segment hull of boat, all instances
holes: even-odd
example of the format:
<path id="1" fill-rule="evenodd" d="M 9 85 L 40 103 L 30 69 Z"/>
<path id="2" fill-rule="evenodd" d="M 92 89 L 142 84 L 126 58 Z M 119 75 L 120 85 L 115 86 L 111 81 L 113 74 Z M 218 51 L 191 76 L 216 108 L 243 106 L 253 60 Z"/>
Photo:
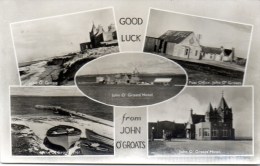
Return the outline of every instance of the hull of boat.
<path id="1" fill-rule="evenodd" d="M 51 142 L 53 144 L 61 146 L 67 150 L 77 141 L 80 139 L 80 135 L 73 136 L 64 135 L 57 137 L 47 136 L 47 137 L 50 143 Z"/>
<path id="2" fill-rule="evenodd" d="M 81 130 L 78 129 L 70 126 L 60 125 L 58 126 L 56 126 L 48 130 L 46 136 L 50 143 L 61 146 L 67 150 L 80 139 L 81 134 Z"/>
<path id="3" fill-rule="evenodd" d="M 86 129 L 86 136 L 88 140 L 92 141 L 99 142 L 112 146 L 114 146 L 114 140 L 110 138 L 100 135 L 92 131 L 93 130 Z"/>

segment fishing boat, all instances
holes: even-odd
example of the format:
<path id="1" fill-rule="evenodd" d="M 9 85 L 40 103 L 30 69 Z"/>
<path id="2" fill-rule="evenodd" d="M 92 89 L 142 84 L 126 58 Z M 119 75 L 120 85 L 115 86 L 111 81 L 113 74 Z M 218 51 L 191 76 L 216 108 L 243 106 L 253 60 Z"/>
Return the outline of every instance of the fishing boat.
<path id="1" fill-rule="evenodd" d="M 90 141 L 100 143 L 106 144 L 113 147 L 114 145 L 114 140 L 108 137 L 100 135 L 101 134 L 98 134 L 95 132 L 89 129 L 87 129 L 85 130 L 86 134 L 86 138 Z"/>
<path id="2" fill-rule="evenodd" d="M 81 134 L 81 130 L 78 129 L 74 127 L 65 125 L 59 125 L 54 127 L 53 127 L 48 130 L 46 134 L 47 138 L 48 139 L 50 143 L 61 146 L 67 150 L 80 139 Z"/>

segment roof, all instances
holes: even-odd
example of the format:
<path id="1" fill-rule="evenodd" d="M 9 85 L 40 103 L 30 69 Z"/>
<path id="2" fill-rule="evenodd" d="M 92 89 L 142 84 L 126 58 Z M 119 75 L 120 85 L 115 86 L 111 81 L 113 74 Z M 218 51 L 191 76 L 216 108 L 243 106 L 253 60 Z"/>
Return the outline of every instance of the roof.
<path id="1" fill-rule="evenodd" d="M 205 122 L 205 115 L 201 115 L 193 114 L 191 115 L 192 121 L 193 125 L 194 124 L 202 122 Z"/>
<path id="2" fill-rule="evenodd" d="M 228 56 L 233 52 L 233 50 L 229 49 L 224 49 L 225 54 L 223 55 Z"/>
<path id="3" fill-rule="evenodd" d="M 155 78 L 154 82 L 157 83 L 161 82 L 164 83 L 168 83 L 173 79 L 171 78 Z"/>
<path id="4" fill-rule="evenodd" d="M 190 31 L 180 31 L 168 30 L 168 31 L 164 33 L 164 34 L 159 37 L 159 38 L 164 40 L 168 42 L 177 43 L 177 44 L 181 42 L 185 39 L 191 34 L 194 32 Z"/>
<path id="5" fill-rule="evenodd" d="M 223 108 L 221 109 L 229 108 L 226 101 L 223 96 L 222 97 L 219 103 L 218 108 Z"/>
<path id="6" fill-rule="evenodd" d="M 202 46 L 201 45 L 202 51 L 202 52 L 206 53 L 219 54 L 222 52 L 221 48 L 210 47 Z"/>

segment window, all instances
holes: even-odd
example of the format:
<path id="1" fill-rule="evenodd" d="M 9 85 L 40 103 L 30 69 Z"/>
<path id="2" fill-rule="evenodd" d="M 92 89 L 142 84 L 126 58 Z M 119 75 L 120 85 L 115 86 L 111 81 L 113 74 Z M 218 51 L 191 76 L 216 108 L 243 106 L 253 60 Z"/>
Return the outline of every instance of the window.
<path id="1" fill-rule="evenodd" d="M 207 137 L 210 136 L 210 132 L 208 128 L 204 128 L 203 131 L 203 136 Z"/>
<path id="2" fill-rule="evenodd" d="M 185 55 L 189 55 L 189 48 L 185 48 Z"/>
<path id="3" fill-rule="evenodd" d="M 217 137 L 218 135 L 218 130 L 214 129 L 212 131 L 212 137 Z"/>
<path id="4" fill-rule="evenodd" d="M 228 130 L 224 129 L 223 132 L 223 137 L 228 137 Z"/>
<path id="5" fill-rule="evenodd" d="M 198 50 L 196 50 L 195 55 L 196 57 L 198 53 Z"/>
<path id="6" fill-rule="evenodd" d="M 201 128 L 199 128 L 199 136 L 201 136 Z"/>

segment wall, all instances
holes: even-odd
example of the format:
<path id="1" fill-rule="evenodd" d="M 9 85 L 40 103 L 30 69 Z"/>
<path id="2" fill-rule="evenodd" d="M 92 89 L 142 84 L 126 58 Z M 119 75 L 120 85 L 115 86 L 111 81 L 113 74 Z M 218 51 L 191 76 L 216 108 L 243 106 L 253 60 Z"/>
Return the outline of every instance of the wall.
<path id="1" fill-rule="evenodd" d="M 158 51 L 159 43 L 159 39 L 151 37 L 146 36 L 144 48 L 144 52 L 153 52 L 157 51 L 156 52 Z M 156 45 L 156 50 L 155 48 Z"/>
<path id="2" fill-rule="evenodd" d="M 167 42 L 166 53 L 166 54 L 171 55 L 173 55 L 174 48 L 175 44 L 173 43 Z"/>
<path id="3" fill-rule="evenodd" d="M 204 57 L 203 55 L 202 59 L 207 60 L 215 60 L 216 54 L 208 53 L 204 53 Z"/>
<path id="4" fill-rule="evenodd" d="M 104 41 L 109 41 L 113 40 L 113 37 L 112 32 L 103 32 L 103 37 Z"/>
<path id="5" fill-rule="evenodd" d="M 196 134 L 195 138 L 198 140 L 210 140 L 211 138 L 211 123 L 209 122 L 200 122 L 202 123 L 195 124 L 195 129 L 196 133 L 195 136 Z M 209 129 L 209 136 L 204 136 L 203 133 L 203 129 L 207 129 L 205 128 Z M 201 135 L 199 135 L 199 130 L 201 127 Z"/>

